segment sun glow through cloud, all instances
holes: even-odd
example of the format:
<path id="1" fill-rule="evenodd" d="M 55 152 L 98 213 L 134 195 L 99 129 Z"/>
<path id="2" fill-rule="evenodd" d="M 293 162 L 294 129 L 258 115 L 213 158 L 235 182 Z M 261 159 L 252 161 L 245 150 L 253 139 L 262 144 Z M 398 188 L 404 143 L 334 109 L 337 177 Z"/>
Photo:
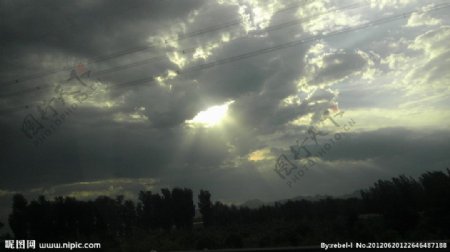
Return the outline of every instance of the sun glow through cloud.
<path id="1" fill-rule="evenodd" d="M 227 113 L 230 104 L 231 104 L 235 101 L 229 101 L 224 104 L 215 106 L 213 106 L 205 110 L 200 112 L 191 120 L 187 120 L 186 122 L 190 125 L 197 126 L 212 127 L 220 123 L 225 117 Z"/>

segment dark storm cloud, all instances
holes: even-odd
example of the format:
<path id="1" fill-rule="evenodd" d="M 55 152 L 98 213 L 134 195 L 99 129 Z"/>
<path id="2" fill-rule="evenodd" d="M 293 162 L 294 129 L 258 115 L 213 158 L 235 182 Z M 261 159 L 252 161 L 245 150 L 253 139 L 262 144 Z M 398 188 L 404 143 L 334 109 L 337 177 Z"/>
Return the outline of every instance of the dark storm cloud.
<path id="1" fill-rule="evenodd" d="M 199 7 L 204 1 L 191 0 L 193 1 L 94 1 L 68 1 L 63 4 L 56 1 L 2 1 L 2 16 L 4 20 L 1 25 L 3 46 L 15 46 L 21 49 L 25 46 L 35 48 L 40 46 L 42 50 L 56 48 L 69 53 L 80 54 L 89 57 L 97 56 L 113 50 L 133 48 L 137 45 L 142 45 L 150 35 L 157 34 L 163 23 L 169 20 L 178 21 L 184 21 L 189 12 Z"/>
<path id="2" fill-rule="evenodd" d="M 249 162 L 241 164 L 239 170 L 232 173 L 251 173 L 252 179 L 248 180 L 248 185 L 263 191 L 268 189 L 265 186 L 274 186 L 273 190 L 268 190 L 265 196 L 270 197 L 281 198 L 283 194 L 287 196 L 323 194 L 340 195 L 368 187 L 379 179 L 388 179 L 403 174 L 409 176 L 417 177 L 427 171 L 442 170 L 450 166 L 450 159 L 447 154 L 450 147 L 450 132 L 446 130 L 414 130 L 403 128 L 387 128 L 377 130 L 361 132 L 348 132 L 349 136 L 339 141 L 319 159 L 315 159 L 316 164 L 305 171 L 303 176 L 291 187 L 287 186 L 287 181 L 280 178 L 273 170 L 275 159 L 269 159 L 256 162 Z M 268 146 L 274 158 L 283 153 L 292 158 L 288 144 L 283 148 L 279 148 Z M 302 135 L 300 131 L 296 134 L 289 134 L 283 135 L 284 139 L 289 138 L 285 142 L 294 145 L 296 139 L 302 139 Z M 323 147 L 324 142 L 333 135 L 319 137 L 319 143 Z M 312 143 L 306 147 L 314 153 L 320 150 Z M 222 196 L 228 189 L 217 188 Z M 222 180 L 222 178 L 210 176 L 216 180 Z M 265 183 L 269 178 L 271 182 L 269 185 Z"/>
<path id="3" fill-rule="evenodd" d="M 102 80 L 99 90 L 37 149 L 25 138 L 20 129 L 23 118 L 30 110 L 9 114 L 0 114 L 1 149 L 0 170 L 0 189 L 8 192 L 37 190 L 50 195 L 96 195 L 100 193 L 130 193 L 144 188 L 142 178 L 154 179 L 156 185 L 191 187 L 196 190 L 206 187 L 218 198 L 240 201 L 250 198 L 279 199 L 306 193 L 346 192 L 363 187 L 389 170 L 394 177 L 399 173 L 416 174 L 425 169 L 440 169 L 449 163 L 443 152 L 448 149 L 448 131 L 388 129 L 354 133 L 349 141 L 344 141 L 324 157 L 324 165 L 307 175 L 308 179 L 296 190 L 289 189 L 273 171 L 274 159 L 253 162 L 248 160 L 249 153 L 265 148 L 273 155 L 287 150 L 309 125 L 288 124 L 302 116 L 322 112 L 331 101 L 338 100 L 347 109 L 366 107 L 390 107 L 379 97 L 387 93 L 394 99 L 397 93 L 386 90 L 359 89 L 344 84 L 369 67 L 371 58 L 361 52 L 354 39 L 340 49 L 349 39 L 343 35 L 336 42 L 327 38 L 318 41 L 254 56 L 201 70 L 189 72 L 192 67 L 310 36 L 300 25 L 258 34 L 245 32 L 241 25 L 219 29 L 179 41 L 173 41 L 96 64 L 87 66 L 93 73 L 158 56 L 149 63 L 97 76 Z M 91 58 L 145 45 L 152 41 L 173 40 L 176 33 L 189 34 L 212 26 L 223 25 L 237 17 L 238 6 L 230 4 L 220 5 L 211 1 L 76 1 L 59 4 L 52 2 L 2 1 L 0 26 L 2 57 L 0 74 L 3 82 L 36 72 L 74 65 Z M 210 106 L 223 104 L 232 100 L 228 113 L 231 119 L 215 128 L 190 128 L 185 122 Z M 2 94 L 43 84 L 68 86 L 69 70 L 55 75 L 0 87 Z M 42 102 L 55 94 L 50 88 L 20 96 L 0 98 L 1 108 Z M 113 85 L 156 75 L 165 78 L 168 70 L 182 72 L 176 78 L 148 82 L 115 89 Z M 324 64 L 311 72 L 307 56 L 318 45 L 324 45 L 326 51 L 314 55 Z M 277 13 L 270 26 L 295 18 L 295 8 L 290 12 Z M 305 78 L 318 90 L 307 93 L 299 90 L 299 80 Z M 194 57 L 192 50 L 180 51 L 194 48 L 202 48 L 211 54 L 206 59 Z M 173 59 L 175 51 L 186 62 L 180 68 Z M 300 97 L 299 101 L 287 104 L 283 101 L 289 97 Z M 350 36 L 363 37 L 369 32 L 364 31 Z M 441 73 L 443 68 L 436 68 L 435 73 Z M 336 96 L 342 86 L 341 97 Z"/>
<path id="4" fill-rule="evenodd" d="M 26 76 L 32 72 L 39 72 L 75 64 L 73 57 L 83 60 L 148 44 L 148 38 L 164 32 L 172 22 L 185 22 L 189 14 L 202 5 L 202 1 L 133 1 L 129 2 L 117 1 L 72 1 L 62 4 L 55 1 L 2 1 L 1 15 L 3 20 L 0 25 L 2 54 L 1 67 L 2 85 L 0 89 L 4 95 L 13 91 L 33 88 L 44 83 L 63 83 L 70 75 L 65 71 L 55 76 L 51 75 L 22 82 L 21 76 Z M 147 105 L 137 102 L 125 102 L 123 106 L 115 107 L 109 110 L 83 108 L 69 118 L 62 127 L 55 132 L 41 148 L 34 148 L 20 132 L 20 123 L 27 110 L 20 113 L 2 115 L 2 153 L 5 154 L 1 161 L 1 186 L 7 188 L 21 188 L 116 176 L 138 177 L 144 174 L 153 175 L 170 159 L 171 150 L 175 149 L 181 133 L 174 133 L 168 129 L 157 130 L 125 123 L 120 125 L 111 121 L 111 116 L 116 113 L 133 111 L 135 108 Z M 31 92 L 22 96 L 5 96 L 1 101 L 4 107 L 17 106 L 41 102 L 51 96 L 53 90 L 47 89 L 43 91 Z M 105 78 L 110 82 L 129 81 L 145 73 L 149 75 L 148 68 L 137 69 L 132 74 L 124 72 Z M 150 118 L 161 118 L 162 122 L 152 119 L 154 125 L 164 125 L 164 121 L 176 121 L 168 124 L 177 125 L 184 121 L 185 115 L 180 119 L 172 115 L 164 120 L 164 111 L 151 111 Z M 157 72 L 168 67 L 159 66 L 161 62 L 156 61 L 151 71 Z M 3 85 L 7 81 L 18 78 L 18 83 Z M 192 93 L 178 100 L 195 99 Z M 155 97 L 141 97 L 141 99 L 156 99 L 158 94 L 157 89 L 152 91 L 156 93 Z M 118 57 L 119 65 L 130 61 Z M 198 108 L 194 107 L 189 111 L 189 115 L 195 114 Z M 109 93 L 110 98 L 118 98 L 119 94 Z M 114 66 L 113 62 L 105 62 L 106 66 Z M 167 66 L 168 62 L 163 59 L 162 64 Z M 47 65 L 49 61 L 57 65 Z M 151 163 L 152 167 L 145 165 Z"/>
<path id="5" fill-rule="evenodd" d="M 341 143 L 326 155 L 324 156 L 324 160 L 333 162 L 340 161 L 370 161 L 387 171 L 393 175 L 403 173 L 413 175 L 417 175 L 423 172 L 423 170 L 439 170 L 444 168 L 450 164 L 450 158 L 447 151 L 450 150 L 450 132 L 447 130 L 416 130 L 404 128 L 385 128 L 378 130 L 351 134 L 349 139 Z"/>
<path id="6" fill-rule="evenodd" d="M 183 22 L 192 11 L 201 6 L 202 2 L 193 0 L 180 2 L 164 1 L 133 1 L 129 2 L 117 1 L 70 1 L 63 4 L 52 1 L 31 2 L 27 1 L 2 2 L 1 15 L 4 21 L 0 25 L 2 54 L 0 75 L 2 84 L 11 80 L 20 79 L 13 85 L 2 85 L 0 89 L 7 94 L 19 90 L 34 88 L 45 84 L 57 82 L 67 79 L 66 72 L 57 78 L 53 75 L 22 82 L 21 77 L 34 73 L 66 67 L 91 59 L 100 59 L 104 56 L 113 55 L 117 52 L 125 52 L 124 56 L 136 56 L 135 49 L 148 45 L 149 37 L 158 35 L 166 30 L 171 22 Z M 145 72 L 149 75 L 148 69 L 138 69 L 133 75 L 127 76 L 129 73 L 122 71 L 120 76 L 114 74 L 115 79 L 105 78 L 116 82 L 133 79 Z M 127 62 L 126 57 L 114 57 L 103 63 L 109 66 Z M 148 57 L 156 48 L 149 48 L 145 50 L 136 51 Z M 11 103 L 23 105 L 24 101 L 20 101 L 21 97 L 13 97 Z M 31 95 L 26 102 L 37 101 L 36 95 Z M 153 66 L 153 71 L 158 72 L 158 60 Z M 33 92 L 34 94 L 43 92 Z"/>
<path id="7" fill-rule="evenodd" d="M 207 97 L 220 101 L 227 99 L 235 99 L 237 103 L 230 105 L 231 112 L 243 126 L 257 129 L 265 133 L 273 132 L 276 128 L 304 113 L 302 108 L 298 107 L 280 108 L 280 101 L 289 96 L 297 93 L 295 81 L 299 79 L 304 68 L 303 57 L 309 45 L 281 50 L 234 62 L 200 74 L 198 81 L 205 84 L 201 89 Z M 275 44 L 289 42 L 292 38 L 285 36 L 285 31 L 271 32 L 270 36 L 265 37 L 248 35 L 244 39 L 233 41 L 223 46 L 216 52 L 217 58 L 224 58 L 235 55 L 239 55 L 239 52 L 247 52 L 269 47 Z M 295 34 L 301 32 L 301 27 L 297 26 L 289 31 Z M 285 19 L 289 18 L 288 14 L 284 13 Z"/>
<path id="8" fill-rule="evenodd" d="M 9 133 L 4 151 L 5 156 L 1 161 L 1 184 L 6 188 L 22 189 L 32 187 L 74 182 L 75 181 L 89 181 L 95 179 L 121 177 L 144 177 L 149 176 L 158 177 L 163 170 L 177 157 L 189 163 L 200 164 L 218 165 L 226 154 L 222 140 L 215 140 L 206 134 L 200 134 L 193 139 L 192 145 L 180 150 L 185 134 L 179 129 L 163 129 L 155 130 L 145 126 L 136 126 L 132 124 L 110 125 L 106 124 L 89 126 L 89 130 L 69 124 L 48 138 L 44 144 L 38 148 L 26 142 L 25 137 L 15 134 L 16 128 L 3 129 L 3 133 Z M 76 121 L 76 117 L 70 119 Z"/>

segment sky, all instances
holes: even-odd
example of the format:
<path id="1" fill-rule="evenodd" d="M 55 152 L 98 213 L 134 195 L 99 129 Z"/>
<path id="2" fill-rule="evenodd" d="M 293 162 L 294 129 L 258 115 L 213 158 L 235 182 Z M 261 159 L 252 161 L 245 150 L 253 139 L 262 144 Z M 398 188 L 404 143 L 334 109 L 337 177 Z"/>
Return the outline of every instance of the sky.
<path id="1" fill-rule="evenodd" d="M 274 0 L 98 1 L 48 1 L 0 0 L 0 130 L 0 222 L 9 213 L 12 194 L 21 192 L 30 199 L 40 194 L 52 198 L 59 195 L 87 199 L 101 195 L 135 197 L 139 190 L 158 191 L 162 188 L 185 187 L 193 189 L 195 195 L 201 189 L 209 190 L 214 201 L 238 204 L 251 199 L 274 201 L 302 195 L 343 195 L 368 187 L 379 179 L 388 179 L 402 174 L 416 178 L 426 171 L 443 170 L 450 166 L 450 88 L 450 1 L 389 0 L 332 1 L 328 0 L 279 1 Z"/>

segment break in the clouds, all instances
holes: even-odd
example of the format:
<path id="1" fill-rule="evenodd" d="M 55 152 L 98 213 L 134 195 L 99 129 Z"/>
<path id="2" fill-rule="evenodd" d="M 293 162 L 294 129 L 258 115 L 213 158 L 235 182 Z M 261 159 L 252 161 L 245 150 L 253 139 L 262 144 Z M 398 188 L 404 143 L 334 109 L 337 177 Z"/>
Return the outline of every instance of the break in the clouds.
<path id="1" fill-rule="evenodd" d="M 425 171 L 443 169 L 449 166 L 449 70 L 450 8 L 444 1 L 331 1 L 327 0 L 279 1 L 234 0 L 208 1 L 38 1 L 3 1 L 1 3 L 0 41 L 2 56 L 0 60 L 0 128 L 1 132 L 0 199 L 4 206 L 14 192 L 22 192 L 29 196 L 44 194 L 49 196 L 66 195 L 87 198 L 103 194 L 108 195 L 121 194 L 132 197 L 140 190 L 179 186 L 210 190 L 214 198 L 229 202 L 238 202 L 253 198 L 272 200 L 307 194 L 345 194 L 368 186 L 378 179 L 404 174 L 416 176 Z M 311 125 L 330 135 L 340 131 L 334 125 L 319 123 L 326 109 L 343 110 L 343 119 L 356 122 L 343 140 L 321 158 L 315 158 L 316 165 L 290 188 L 274 171 L 275 161 L 280 154 L 290 155 L 289 147 L 305 137 Z M 75 80 L 68 81 L 76 64 L 79 72 L 92 71 L 84 83 L 97 87 L 38 147 L 22 131 L 24 118 L 31 114 L 42 121 L 38 108 L 64 90 L 66 104 L 76 103 L 76 93 L 82 86 Z M 401 16 L 379 25 L 352 30 L 367 23 L 395 15 Z M 62 114 L 65 107 L 56 101 L 55 108 Z"/>

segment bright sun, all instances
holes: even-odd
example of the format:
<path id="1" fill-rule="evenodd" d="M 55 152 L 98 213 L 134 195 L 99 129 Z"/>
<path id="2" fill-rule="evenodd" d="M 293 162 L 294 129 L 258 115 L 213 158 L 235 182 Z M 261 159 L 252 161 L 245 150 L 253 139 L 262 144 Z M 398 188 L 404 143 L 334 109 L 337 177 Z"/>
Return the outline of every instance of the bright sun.
<path id="1" fill-rule="evenodd" d="M 198 126 L 211 127 L 216 125 L 220 123 L 226 115 L 228 110 L 229 105 L 233 103 L 235 101 L 229 101 L 222 105 L 213 106 L 205 110 L 200 112 L 191 120 L 187 120 L 186 122 L 191 125 Z"/>

